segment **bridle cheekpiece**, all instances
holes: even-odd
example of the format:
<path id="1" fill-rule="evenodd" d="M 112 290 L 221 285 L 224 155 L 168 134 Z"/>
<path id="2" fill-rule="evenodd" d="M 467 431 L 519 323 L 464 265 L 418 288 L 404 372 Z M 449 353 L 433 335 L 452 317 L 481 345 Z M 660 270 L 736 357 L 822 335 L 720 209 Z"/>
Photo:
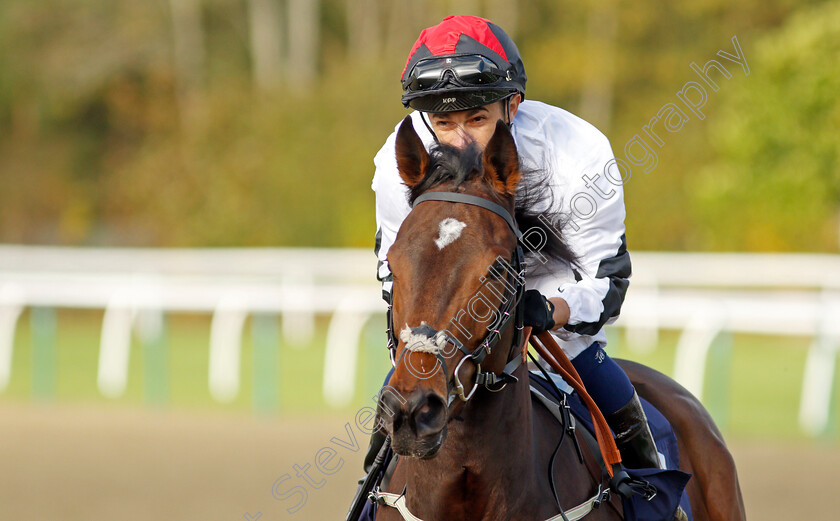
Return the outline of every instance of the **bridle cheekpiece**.
<path id="1" fill-rule="evenodd" d="M 511 269 L 506 269 L 504 294 L 493 293 L 502 300 L 497 312 L 497 318 L 488 328 L 488 334 L 484 337 L 475 350 L 469 351 L 458 339 L 444 331 L 436 331 L 425 323 L 420 327 L 412 329 L 418 332 L 453 345 L 464 354 L 453 371 L 454 389 L 449 389 L 448 405 L 457 397 L 465 402 L 469 400 L 480 385 L 484 385 L 488 390 L 496 392 L 518 379 L 512 374 L 522 363 L 524 358 L 518 354 L 506 364 L 501 374 L 481 371 L 481 364 L 499 341 L 502 334 L 512 323 L 514 327 L 513 345 L 520 346 L 523 342 L 523 309 L 520 305 L 525 287 L 524 278 L 525 266 L 523 250 L 521 244 L 522 235 L 511 213 L 501 205 L 482 197 L 461 193 L 436 191 L 423 194 L 416 198 L 412 206 L 428 201 L 438 201 L 468 204 L 481 207 L 494 213 L 504 219 L 517 238 L 517 245 L 513 252 L 510 264 Z M 472 360 L 477 369 L 475 382 L 470 392 L 466 393 L 459 376 L 460 369 L 467 360 Z M 396 365 L 395 354 L 398 343 L 396 338 L 391 304 L 389 305 L 387 318 L 388 324 L 389 348 L 392 364 Z M 434 353 L 443 368 L 445 376 L 448 372 L 445 358 L 439 351 Z"/>

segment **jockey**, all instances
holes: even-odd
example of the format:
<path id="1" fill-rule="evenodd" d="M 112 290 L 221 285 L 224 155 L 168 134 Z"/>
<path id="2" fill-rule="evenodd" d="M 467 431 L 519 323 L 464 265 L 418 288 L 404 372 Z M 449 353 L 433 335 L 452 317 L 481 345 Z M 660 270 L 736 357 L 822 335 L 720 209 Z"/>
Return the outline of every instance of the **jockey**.
<path id="1" fill-rule="evenodd" d="M 508 124 L 516 143 L 522 166 L 547 172 L 549 179 L 540 209 L 552 215 L 576 215 L 573 204 L 575 194 L 588 194 L 580 216 L 569 220 L 561 232 L 579 260 L 579 267 L 549 259 L 537 272 L 526 273 L 525 325 L 533 327 L 533 334 L 549 329 L 574 365 L 588 391 L 613 429 L 625 466 L 632 468 L 660 468 L 658 453 L 638 396 L 626 373 L 603 351 L 607 341 L 604 326 L 616 320 L 628 287 L 631 267 L 625 240 L 625 210 L 621 180 L 615 167 L 615 159 L 608 139 L 592 125 L 565 110 L 536 101 L 525 100 L 526 73 L 518 49 L 508 35 L 491 21 L 473 16 L 449 16 L 438 25 L 423 30 L 410 52 L 402 76 L 404 107 L 412 109 L 413 126 L 428 149 L 437 142 L 462 147 L 473 141 L 484 148 L 492 136 L 498 119 Z M 395 157 L 396 129 L 375 157 L 376 171 L 371 185 L 376 195 L 378 278 L 383 284 L 383 297 L 389 302 L 393 283 L 386 256 L 403 221 L 410 212 L 406 186 L 402 184 Z M 379 450 L 375 439 L 365 466 Z"/>

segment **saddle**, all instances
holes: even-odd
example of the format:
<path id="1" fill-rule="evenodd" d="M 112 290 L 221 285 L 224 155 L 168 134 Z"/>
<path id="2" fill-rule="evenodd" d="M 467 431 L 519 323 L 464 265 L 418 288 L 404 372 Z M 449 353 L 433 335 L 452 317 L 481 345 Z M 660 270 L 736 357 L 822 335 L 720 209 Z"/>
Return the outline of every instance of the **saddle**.
<path id="1" fill-rule="evenodd" d="M 667 470 L 655 469 L 626 469 L 631 477 L 648 481 L 656 488 L 656 495 L 648 501 L 639 501 L 640 496 L 622 497 L 626 521 L 643 521 L 651 519 L 663 519 L 661 512 L 673 512 L 678 504 L 686 514 L 688 521 L 693 519 L 687 493 L 684 488 L 690 475 L 674 470 L 679 468 L 679 458 L 677 440 L 669 421 L 651 404 L 642 397 L 640 398 L 658 450 Z M 559 374 L 549 373 L 552 382 L 548 381 L 544 375 L 536 372 L 529 371 L 531 393 L 533 398 L 547 408 L 562 426 L 570 420 L 564 418 L 563 408 L 568 407 L 573 425 L 582 427 L 576 429 L 601 468 L 602 475 L 607 475 L 607 468 L 595 437 L 590 412 L 580 398 Z"/>

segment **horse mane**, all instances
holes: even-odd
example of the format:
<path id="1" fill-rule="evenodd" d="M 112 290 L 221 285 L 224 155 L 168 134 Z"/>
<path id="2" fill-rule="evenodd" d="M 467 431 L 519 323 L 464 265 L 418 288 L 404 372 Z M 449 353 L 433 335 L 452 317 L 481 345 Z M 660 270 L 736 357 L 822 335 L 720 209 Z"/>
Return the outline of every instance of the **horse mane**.
<path id="1" fill-rule="evenodd" d="M 520 161 L 520 172 L 522 177 L 517 187 L 515 202 L 514 216 L 518 226 L 523 232 L 535 228 L 541 229 L 548 242 L 538 251 L 544 256 L 555 261 L 563 261 L 580 268 L 578 257 L 564 239 L 562 231 L 570 217 L 555 209 L 554 193 L 551 189 L 551 177 L 547 171 L 534 168 L 523 168 Z M 421 182 L 410 188 L 408 197 L 410 206 L 422 194 L 434 187 L 447 183 L 457 190 L 470 181 L 478 180 L 491 188 L 490 193 L 497 202 L 504 203 L 501 197 L 484 177 L 483 162 L 483 153 L 474 142 L 462 149 L 448 145 L 437 143 L 429 150 L 430 158 L 425 175 Z M 532 261 L 537 256 L 526 248 L 526 257 L 529 261 L 528 266 L 536 267 L 541 263 Z"/>

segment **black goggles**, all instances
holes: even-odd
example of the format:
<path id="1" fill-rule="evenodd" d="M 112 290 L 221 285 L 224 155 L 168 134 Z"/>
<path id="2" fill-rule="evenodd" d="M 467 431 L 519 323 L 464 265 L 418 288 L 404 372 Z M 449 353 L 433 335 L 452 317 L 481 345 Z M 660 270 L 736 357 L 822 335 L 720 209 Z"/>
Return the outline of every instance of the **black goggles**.
<path id="1" fill-rule="evenodd" d="M 446 72 L 450 72 L 456 84 L 464 86 L 491 86 L 499 83 L 505 79 L 510 80 L 509 71 L 500 70 L 492 61 L 482 56 L 476 55 L 454 56 L 428 59 L 418 62 L 403 81 L 403 88 L 407 91 L 422 91 L 434 89 L 444 81 Z"/>

